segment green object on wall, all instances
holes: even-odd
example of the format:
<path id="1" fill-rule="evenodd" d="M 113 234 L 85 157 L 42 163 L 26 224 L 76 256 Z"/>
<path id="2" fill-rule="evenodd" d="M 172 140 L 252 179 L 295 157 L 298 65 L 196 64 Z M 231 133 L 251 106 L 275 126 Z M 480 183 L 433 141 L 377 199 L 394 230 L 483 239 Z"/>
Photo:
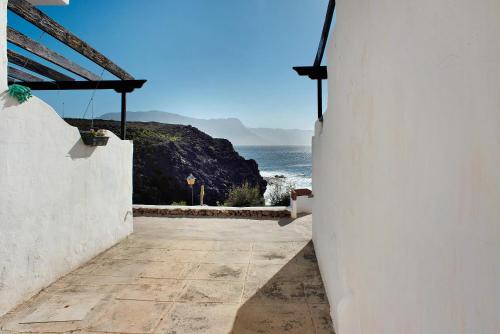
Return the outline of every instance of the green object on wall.
<path id="1" fill-rule="evenodd" d="M 30 88 L 20 85 L 16 84 L 12 84 L 14 85 L 9 86 L 8 91 L 9 95 L 17 99 L 19 103 L 23 103 L 27 101 L 28 99 L 32 97 L 31 90 Z"/>

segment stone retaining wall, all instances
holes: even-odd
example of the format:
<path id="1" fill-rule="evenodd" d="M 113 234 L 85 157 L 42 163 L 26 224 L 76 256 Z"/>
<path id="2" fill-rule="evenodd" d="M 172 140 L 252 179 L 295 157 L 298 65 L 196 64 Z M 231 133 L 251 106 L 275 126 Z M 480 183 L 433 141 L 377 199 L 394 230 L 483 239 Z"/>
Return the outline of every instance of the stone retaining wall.
<path id="1" fill-rule="evenodd" d="M 158 206 L 136 205 L 133 208 L 134 216 L 179 217 L 224 217 L 259 218 L 285 218 L 290 217 L 290 211 L 285 207 L 257 207 L 247 208 L 225 207 L 207 207 L 185 206 Z"/>

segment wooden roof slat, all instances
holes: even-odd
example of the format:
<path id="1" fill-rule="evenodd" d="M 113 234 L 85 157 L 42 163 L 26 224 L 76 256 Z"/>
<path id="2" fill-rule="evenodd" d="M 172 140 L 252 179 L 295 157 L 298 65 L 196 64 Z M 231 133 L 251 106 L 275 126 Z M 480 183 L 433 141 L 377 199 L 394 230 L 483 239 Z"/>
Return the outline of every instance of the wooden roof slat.
<path id="1" fill-rule="evenodd" d="M 26 57 L 11 50 L 7 50 L 8 61 L 14 64 L 32 71 L 37 73 L 48 78 L 58 81 L 74 81 L 74 79 L 68 76 L 37 62 Z"/>
<path id="2" fill-rule="evenodd" d="M 18 69 L 10 66 L 8 66 L 8 76 L 14 79 L 20 80 L 26 82 L 43 82 L 44 80 L 38 77 Z"/>
<path id="3" fill-rule="evenodd" d="M 332 22 L 335 8 L 336 2 L 335 0 L 330 0 L 328 6 L 320 41 L 314 64 L 315 67 L 320 67 L 324 54 Z"/>
<path id="4" fill-rule="evenodd" d="M 50 35 L 73 49 L 105 69 L 119 78 L 125 80 L 133 80 L 132 76 L 88 44 L 66 29 L 58 23 L 25 0 L 8 0 L 8 9 L 39 28 Z"/>
<path id="5" fill-rule="evenodd" d="M 34 90 L 93 90 L 112 89 L 120 93 L 129 93 L 136 89 L 141 88 L 147 80 L 103 80 L 101 81 L 61 81 L 29 82 L 21 83 L 21 84 Z"/>
<path id="6" fill-rule="evenodd" d="M 79 76 L 87 80 L 97 81 L 102 79 L 99 76 L 74 63 L 63 56 L 39 43 L 10 27 L 7 27 L 7 37 L 8 41 L 34 54 Z"/>

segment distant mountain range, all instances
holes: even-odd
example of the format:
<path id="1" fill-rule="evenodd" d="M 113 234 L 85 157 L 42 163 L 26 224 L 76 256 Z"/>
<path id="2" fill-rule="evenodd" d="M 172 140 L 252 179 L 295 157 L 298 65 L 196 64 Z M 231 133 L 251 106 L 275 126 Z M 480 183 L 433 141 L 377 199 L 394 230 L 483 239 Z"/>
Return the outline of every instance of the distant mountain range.
<path id="1" fill-rule="evenodd" d="M 187 117 L 173 113 L 158 111 L 142 111 L 138 112 L 127 112 L 127 120 L 134 122 L 156 122 L 169 124 L 190 125 L 195 127 L 213 137 L 227 139 L 234 145 L 311 145 L 312 130 L 287 129 L 271 128 L 252 128 L 246 127 L 238 118 L 212 119 L 200 119 Z M 98 118 L 105 120 L 120 120 L 120 113 L 107 113 Z"/>

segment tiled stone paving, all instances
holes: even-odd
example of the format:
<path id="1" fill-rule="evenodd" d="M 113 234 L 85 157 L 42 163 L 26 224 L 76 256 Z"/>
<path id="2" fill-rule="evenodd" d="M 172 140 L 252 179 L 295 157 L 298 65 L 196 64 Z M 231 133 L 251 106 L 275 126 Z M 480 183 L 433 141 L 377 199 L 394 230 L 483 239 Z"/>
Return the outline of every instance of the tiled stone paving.
<path id="1" fill-rule="evenodd" d="M 298 219 L 264 220 L 197 218 L 135 218 L 135 232 L 127 239 L 56 282 L 36 296 L 0 319 L 0 333 L 36 332 L 41 333 L 67 332 L 160 333 L 176 334 L 201 333 L 205 334 L 284 333 L 316 334 L 332 333 L 329 310 L 311 241 L 311 216 L 306 216 Z"/>

